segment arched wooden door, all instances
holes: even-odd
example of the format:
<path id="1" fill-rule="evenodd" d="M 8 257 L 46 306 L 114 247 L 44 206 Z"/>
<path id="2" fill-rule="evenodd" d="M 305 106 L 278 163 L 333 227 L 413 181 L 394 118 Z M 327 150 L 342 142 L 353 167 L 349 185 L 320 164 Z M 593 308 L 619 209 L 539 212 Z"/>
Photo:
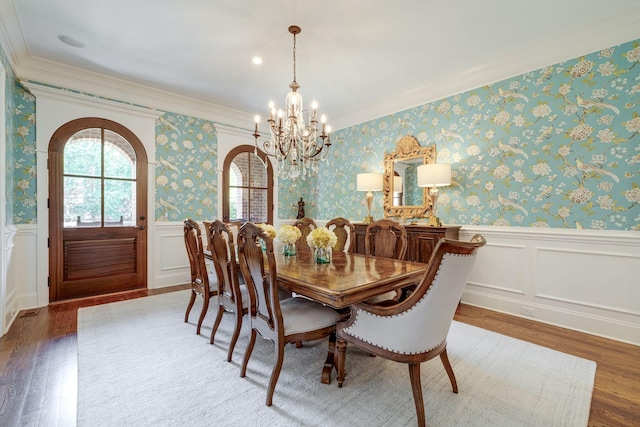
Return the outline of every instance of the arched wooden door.
<path id="1" fill-rule="evenodd" d="M 50 301 L 89 296 L 146 287 L 147 269 L 146 223 L 147 207 L 147 157 L 143 145 L 137 137 L 125 127 L 110 120 L 97 118 L 81 118 L 63 125 L 52 136 L 49 146 L 49 239 Z"/>

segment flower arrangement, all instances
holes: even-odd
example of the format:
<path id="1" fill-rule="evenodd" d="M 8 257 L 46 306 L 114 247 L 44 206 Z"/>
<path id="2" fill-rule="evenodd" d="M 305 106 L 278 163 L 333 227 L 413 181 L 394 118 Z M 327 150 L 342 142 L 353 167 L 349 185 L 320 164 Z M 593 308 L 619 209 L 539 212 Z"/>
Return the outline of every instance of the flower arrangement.
<path id="1" fill-rule="evenodd" d="M 334 232 L 324 227 L 318 227 L 311 232 L 307 237 L 307 243 L 310 247 L 328 249 L 326 248 L 331 248 L 336 245 L 337 241 L 337 237 Z"/>
<path id="2" fill-rule="evenodd" d="M 301 232 L 297 227 L 290 225 L 284 225 L 279 228 L 277 235 L 278 239 L 285 244 L 294 244 L 302 236 Z"/>
<path id="3" fill-rule="evenodd" d="M 264 231 L 268 236 L 272 238 L 272 239 L 276 237 L 277 234 L 275 229 L 272 225 L 264 223 L 258 223 L 260 224 L 255 224 Z"/>

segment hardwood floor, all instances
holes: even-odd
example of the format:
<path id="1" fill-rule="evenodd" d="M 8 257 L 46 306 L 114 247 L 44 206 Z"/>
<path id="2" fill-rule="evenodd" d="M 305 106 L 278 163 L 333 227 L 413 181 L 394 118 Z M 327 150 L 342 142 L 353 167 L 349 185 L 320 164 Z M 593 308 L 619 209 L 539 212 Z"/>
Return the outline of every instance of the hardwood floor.
<path id="1" fill-rule="evenodd" d="M 155 290 L 135 291 L 58 303 L 40 309 L 23 311 L 0 343 L 0 426 L 6 427 L 21 426 L 74 426 L 76 421 L 77 363 L 77 308 L 189 288 L 185 285 Z M 640 425 L 640 347 L 601 338 L 508 315 L 461 304 L 456 314 L 456 320 L 581 357 L 596 361 L 597 368 L 589 421 L 589 426 L 631 426 Z"/>

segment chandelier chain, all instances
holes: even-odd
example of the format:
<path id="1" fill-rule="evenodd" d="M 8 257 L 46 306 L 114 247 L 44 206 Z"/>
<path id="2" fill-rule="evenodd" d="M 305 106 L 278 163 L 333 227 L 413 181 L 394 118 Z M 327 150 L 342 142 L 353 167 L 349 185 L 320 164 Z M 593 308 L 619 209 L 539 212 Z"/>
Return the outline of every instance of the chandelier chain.
<path id="1" fill-rule="evenodd" d="M 294 32 L 293 37 L 293 81 L 296 82 L 296 35 Z"/>

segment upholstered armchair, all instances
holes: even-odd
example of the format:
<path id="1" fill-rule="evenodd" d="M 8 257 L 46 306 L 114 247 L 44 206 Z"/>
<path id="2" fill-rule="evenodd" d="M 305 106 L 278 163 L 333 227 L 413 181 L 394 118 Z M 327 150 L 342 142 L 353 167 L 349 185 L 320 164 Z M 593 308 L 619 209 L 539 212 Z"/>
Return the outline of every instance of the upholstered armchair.
<path id="1" fill-rule="evenodd" d="M 410 378 L 419 426 L 425 426 L 425 418 L 420 375 L 420 363 L 439 356 L 450 379 L 454 393 L 458 392 L 457 383 L 446 353 L 447 336 L 456 310 L 478 251 L 487 241 L 480 235 L 475 235 L 470 242 L 465 242 L 443 239 L 437 244 L 424 277 L 413 293 L 404 300 L 391 305 L 378 305 L 366 303 L 352 305 L 350 319 L 337 323 L 337 352 L 338 384 L 340 388 L 345 380 L 345 357 L 347 342 L 355 345 L 372 354 L 392 360 L 408 364 Z"/>

